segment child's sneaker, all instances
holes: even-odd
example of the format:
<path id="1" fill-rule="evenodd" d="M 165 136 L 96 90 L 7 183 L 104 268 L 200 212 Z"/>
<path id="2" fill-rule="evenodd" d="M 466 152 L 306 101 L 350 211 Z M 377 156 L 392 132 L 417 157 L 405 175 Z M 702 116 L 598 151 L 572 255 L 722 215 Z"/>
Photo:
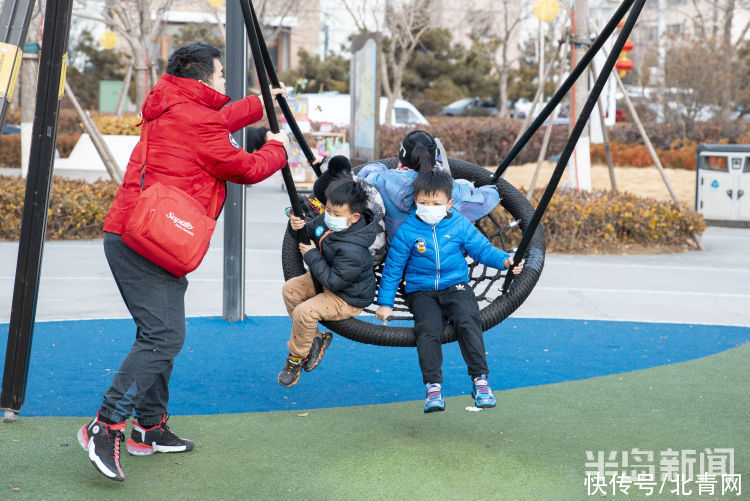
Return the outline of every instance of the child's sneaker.
<path id="1" fill-rule="evenodd" d="M 445 410 L 445 403 L 441 393 L 441 384 L 428 384 L 426 385 L 427 389 L 426 400 L 424 407 L 424 412 L 427 413 L 436 412 Z"/>
<path id="2" fill-rule="evenodd" d="M 472 397 L 474 398 L 476 407 L 481 408 L 491 408 L 496 406 L 496 400 L 489 385 L 486 375 L 481 375 L 473 378 L 473 384 Z"/>
<path id="3" fill-rule="evenodd" d="M 133 427 L 131 435 L 126 444 L 127 451 L 133 455 L 150 455 L 156 452 L 186 452 L 194 449 L 194 442 L 190 440 L 181 438 L 174 434 L 166 424 L 168 418 L 165 414 L 157 425 L 149 428 L 144 428 L 137 421 L 132 420 Z"/>
<path id="4" fill-rule="evenodd" d="M 290 354 L 287 358 L 285 365 L 278 375 L 277 380 L 282 386 L 290 387 L 296 384 L 299 380 L 303 359 L 302 357 L 295 357 Z"/>
<path id="5" fill-rule="evenodd" d="M 82 448 L 87 451 L 90 460 L 97 470 L 110 479 L 123 482 L 125 475 L 120 464 L 120 443 L 124 438 L 124 431 L 127 423 L 107 424 L 99 420 L 99 413 L 95 419 L 80 428 L 77 435 L 78 441 Z"/>
<path id="6" fill-rule="evenodd" d="M 322 360 L 327 347 L 331 344 L 332 338 L 332 333 L 327 332 L 322 334 L 322 336 L 313 338 L 313 341 L 307 358 L 304 363 L 303 367 L 306 372 L 309 372 L 316 368 Z"/>

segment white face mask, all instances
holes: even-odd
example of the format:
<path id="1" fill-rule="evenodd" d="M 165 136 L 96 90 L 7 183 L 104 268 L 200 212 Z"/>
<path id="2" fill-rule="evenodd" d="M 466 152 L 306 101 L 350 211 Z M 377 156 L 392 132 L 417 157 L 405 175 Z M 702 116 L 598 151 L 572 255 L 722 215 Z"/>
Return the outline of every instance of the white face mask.
<path id="1" fill-rule="evenodd" d="M 338 232 L 346 230 L 349 226 L 347 223 L 347 217 L 338 217 L 332 216 L 326 211 L 324 214 L 324 220 L 327 226 L 334 232 Z"/>
<path id="2" fill-rule="evenodd" d="M 432 206 L 424 205 L 418 205 L 417 208 L 416 213 L 419 218 L 426 223 L 433 226 L 439 223 L 447 214 L 447 205 Z"/>

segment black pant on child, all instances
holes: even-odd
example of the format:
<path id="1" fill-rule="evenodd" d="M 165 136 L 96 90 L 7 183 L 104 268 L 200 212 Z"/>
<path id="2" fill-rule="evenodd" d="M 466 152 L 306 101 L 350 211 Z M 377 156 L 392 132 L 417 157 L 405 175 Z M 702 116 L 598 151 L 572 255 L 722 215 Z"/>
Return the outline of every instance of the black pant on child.
<path id="1" fill-rule="evenodd" d="M 468 368 L 468 374 L 473 377 L 489 373 L 486 360 L 486 355 L 477 301 L 469 284 L 461 283 L 439 291 L 418 291 L 406 295 L 406 302 L 414 318 L 414 327 L 419 361 L 424 383 L 442 383 L 442 349 L 441 340 L 446 320 L 452 323 L 457 335 L 460 350 Z"/>
<path id="2" fill-rule="evenodd" d="M 139 255 L 122 242 L 120 235 L 105 232 L 104 245 L 105 255 L 123 299 L 137 326 L 136 340 L 115 376 L 111 386 L 104 395 L 100 416 L 115 422 L 125 421 L 133 412 L 141 424 L 148 427 L 158 424 L 162 415 L 167 412 L 169 393 L 168 386 L 175 358 L 182 348 L 185 338 L 185 320 L 184 297 L 188 282 L 185 277 L 178 278 Z"/>

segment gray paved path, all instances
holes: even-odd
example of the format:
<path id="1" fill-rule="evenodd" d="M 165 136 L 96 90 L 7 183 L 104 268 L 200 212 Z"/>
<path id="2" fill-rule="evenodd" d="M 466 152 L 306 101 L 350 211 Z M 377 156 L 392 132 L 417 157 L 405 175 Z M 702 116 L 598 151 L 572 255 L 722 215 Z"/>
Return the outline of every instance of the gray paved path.
<path id="1" fill-rule="evenodd" d="M 651 321 L 742 325 L 750 327 L 750 229 L 709 228 L 704 235 L 705 252 L 639 256 L 602 256 L 548 255 L 540 283 L 514 316 Z M 46 242 L 37 310 L 37 320 L 93 318 L 116 318 L 128 316 L 107 266 L 100 241 Z M 248 315 L 285 315 L 280 293 L 282 282 L 280 248 L 285 222 L 283 210 L 289 203 L 278 178 L 274 177 L 248 189 L 246 306 Z M 187 316 L 220 316 L 222 311 L 222 284 L 223 226 L 220 221 L 211 249 L 200 268 L 189 276 L 190 285 L 186 297 Z M 0 242 L 0 323 L 9 321 L 18 244 L 13 242 Z"/>

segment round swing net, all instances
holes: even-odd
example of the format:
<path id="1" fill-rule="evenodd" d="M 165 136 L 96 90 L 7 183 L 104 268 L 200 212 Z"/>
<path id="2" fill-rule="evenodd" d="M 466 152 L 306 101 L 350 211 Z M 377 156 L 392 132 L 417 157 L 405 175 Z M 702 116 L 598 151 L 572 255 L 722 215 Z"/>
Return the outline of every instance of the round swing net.
<path id="1" fill-rule="evenodd" d="M 470 285 L 479 303 L 482 329 L 486 331 L 503 321 L 523 303 L 537 282 L 544 264 L 545 250 L 545 237 L 541 225 L 536 229 L 524 258 L 526 262 L 521 273 L 514 277 L 506 293 L 502 293 L 502 285 L 506 272 L 489 268 L 468 258 Z M 500 211 L 494 211 L 475 222 L 476 227 L 496 246 L 512 253 L 535 210 L 524 196 L 514 187 L 500 177 L 495 183 L 500 195 Z M 386 346 L 415 346 L 413 327 L 380 325 L 372 316 L 369 321 L 353 318 L 341 321 L 322 322 L 324 326 L 336 333 L 357 342 Z M 282 244 L 282 264 L 285 280 L 304 274 L 306 270 L 295 239 L 288 228 Z M 453 179 L 467 180 L 477 186 L 492 184 L 492 174 L 484 168 L 462 160 L 448 159 Z M 403 290 L 399 290 L 394 308 L 395 320 L 413 320 L 405 304 Z M 448 343 L 456 340 L 456 333 L 449 323 L 443 332 L 442 343 Z M 398 158 L 379 160 L 389 168 L 395 168 L 398 163 Z M 383 264 L 374 269 L 379 283 Z M 373 315 L 377 306 L 372 305 L 364 311 Z"/>

